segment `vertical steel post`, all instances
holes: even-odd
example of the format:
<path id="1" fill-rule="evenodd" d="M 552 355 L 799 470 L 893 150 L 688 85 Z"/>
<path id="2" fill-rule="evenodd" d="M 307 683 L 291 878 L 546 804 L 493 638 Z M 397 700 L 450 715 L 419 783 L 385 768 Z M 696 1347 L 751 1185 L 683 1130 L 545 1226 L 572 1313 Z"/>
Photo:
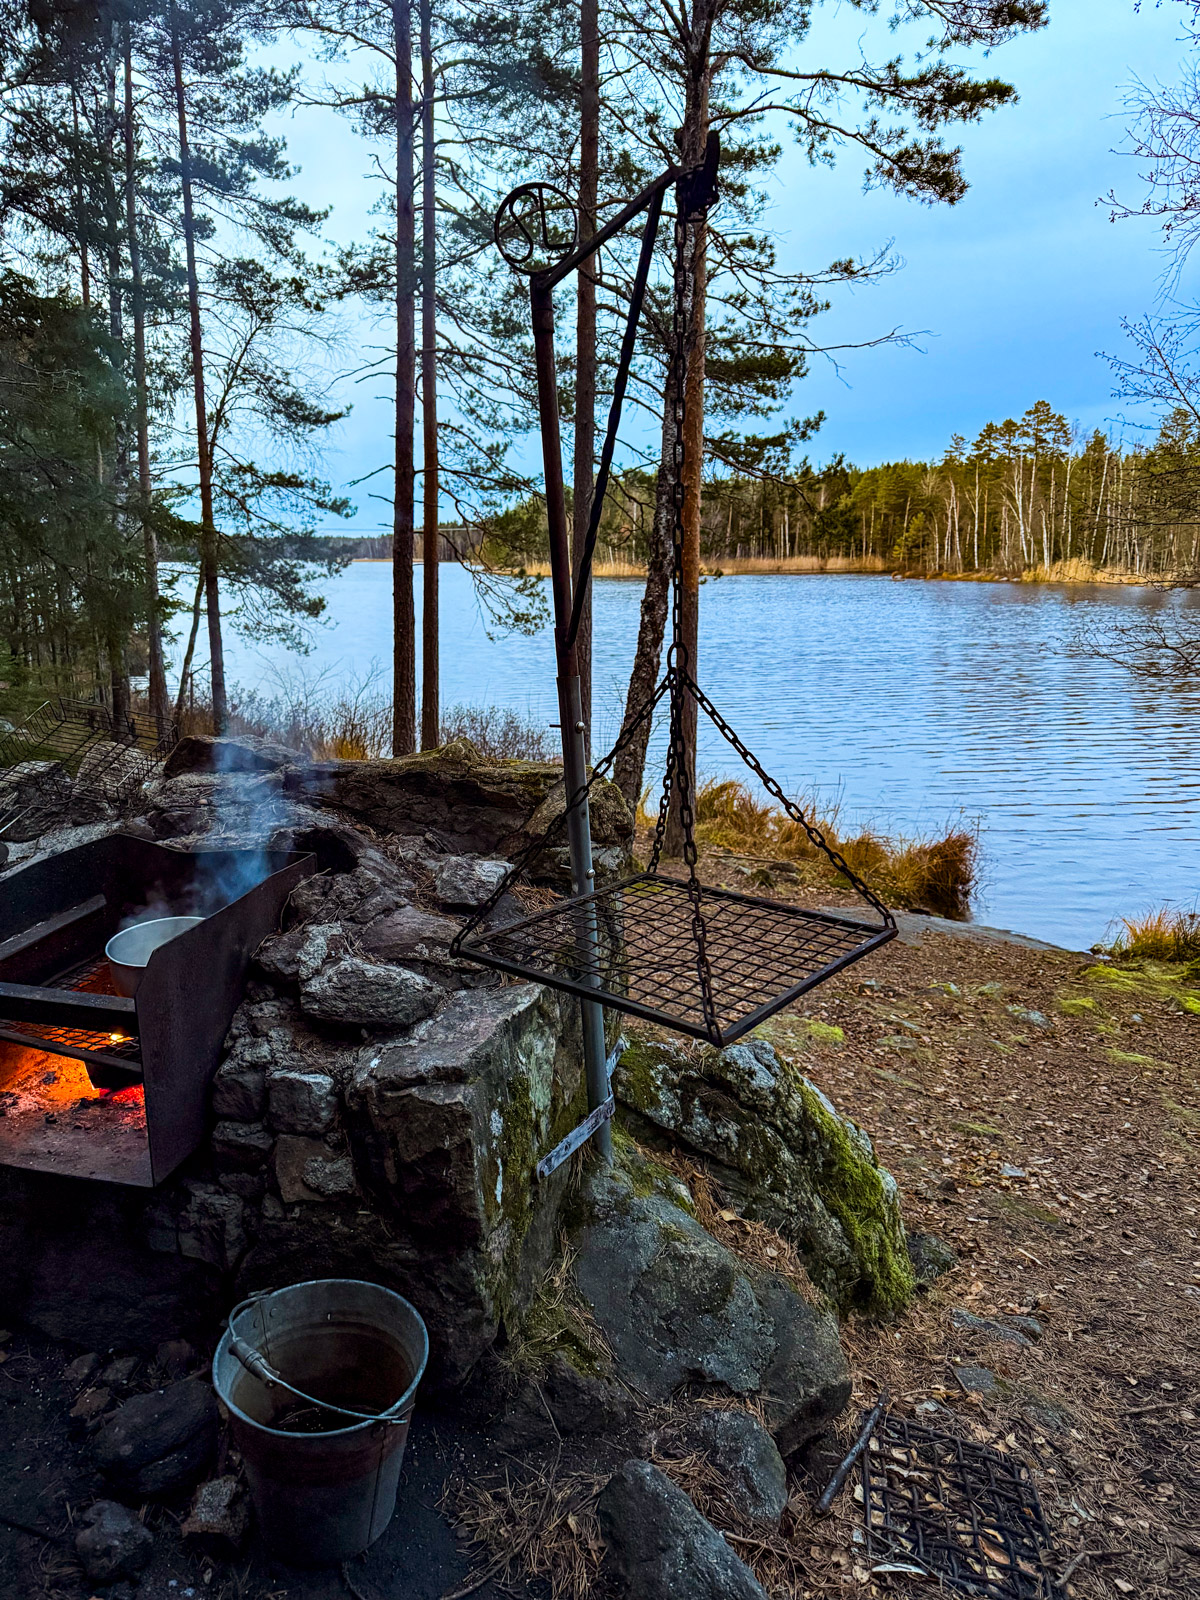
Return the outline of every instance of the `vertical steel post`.
<path id="1" fill-rule="evenodd" d="M 540 425 L 542 440 L 554 612 L 558 699 L 566 798 L 579 793 L 586 785 L 585 730 L 581 712 L 580 686 L 575 647 L 567 643 L 572 610 L 572 574 L 563 477 L 554 349 L 554 308 L 551 288 L 535 276 L 531 281 L 531 302 Z M 583 1043 L 589 1110 L 604 1104 L 609 1095 L 602 1005 L 597 1001 L 581 1000 Z M 566 821 L 573 894 L 587 895 L 595 888 L 588 803 L 585 795 L 568 810 Z M 588 964 L 598 983 L 598 937 L 593 915 L 583 926 Z M 611 1127 L 606 1121 L 593 1136 L 602 1159 L 611 1160 Z"/>

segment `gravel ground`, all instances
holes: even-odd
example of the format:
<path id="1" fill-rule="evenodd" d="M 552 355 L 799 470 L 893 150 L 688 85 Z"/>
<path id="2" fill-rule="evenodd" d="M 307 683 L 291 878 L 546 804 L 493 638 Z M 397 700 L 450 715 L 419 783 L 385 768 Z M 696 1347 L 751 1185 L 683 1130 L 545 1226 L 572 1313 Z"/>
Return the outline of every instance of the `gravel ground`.
<path id="1" fill-rule="evenodd" d="M 1200 1595 L 1200 1363 L 1195 1348 L 1200 1316 L 1200 1073 L 1200 975 L 1164 966 L 1109 967 L 1066 952 L 970 942 L 930 932 L 915 946 L 892 945 L 852 970 L 840 986 L 814 994 L 808 1015 L 782 1019 L 777 1036 L 805 1048 L 811 1073 L 839 1106 L 871 1132 L 881 1161 L 901 1182 L 909 1228 L 927 1230 L 954 1247 L 960 1262 L 895 1328 L 851 1324 L 845 1331 L 861 1406 L 887 1384 L 897 1409 L 1011 1452 L 1031 1467 L 1053 1533 L 1058 1571 L 1080 1597 Z M 847 1491 L 836 1519 L 801 1530 L 813 1540 L 814 1595 L 878 1589 L 852 1538 L 861 1512 Z M 990 1339 L 954 1324 L 953 1311 L 1033 1316 L 1045 1332 L 1027 1348 Z M 993 1398 L 968 1398 L 955 1373 L 967 1365 L 987 1367 L 999 1381 Z M 842 1029 L 844 1044 L 813 1046 L 806 1019 Z"/>

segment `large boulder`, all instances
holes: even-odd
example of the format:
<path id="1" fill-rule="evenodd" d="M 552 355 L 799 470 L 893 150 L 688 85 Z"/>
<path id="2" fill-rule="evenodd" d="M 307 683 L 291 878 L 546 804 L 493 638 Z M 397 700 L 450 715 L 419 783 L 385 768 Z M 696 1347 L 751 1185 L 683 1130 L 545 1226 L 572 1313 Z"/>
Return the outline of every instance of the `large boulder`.
<path id="1" fill-rule="evenodd" d="M 375 1028 L 404 1029 L 430 1015 L 437 1007 L 445 991 L 434 981 L 409 969 L 366 961 L 359 957 L 347 955 L 325 965 L 300 985 L 301 1008 L 312 1017 L 340 1024 Z"/>
<path id="2" fill-rule="evenodd" d="M 621 1600 L 767 1600 L 766 1592 L 717 1530 L 701 1515 L 687 1495 L 649 1462 L 630 1460 L 610 1480 L 597 1502 L 597 1516 L 606 1548 L 601 1571 Z"/>
<path id="3" fill-rule="evenodd" d="M 163 769 L 163 777 L 170 779 L 186 773 L 252 773 L 275 772 L 302 759 L 298 751 L 254 736 L 218 737 L 203 735 L 188 735 L 179 740 L 167 757 Z"/>
<path id="4" fill-rule="evenodd" d="M 468 739 L 458 739 L 439 749 L 390 760 L 337 761 L 306 764 L 287 773 L 287 793 L 299 801 L 339 813 L 384 834 L 434 835 L 442 846 L 456 852 L 484 855 L 510 855 L 525 842 L 527 824 L 533 834 L 552 819 L 554 801 L 548 811 L 539 811 L 557 790 L 562 793 L 562 768 L 557 764 L 485 758 Z M 598 845 L 629 847 L 634 823 L 617 788 L 602 779 L 591 792 L 593 838 Z"/>
<path id="5" fill-rule="evenodd" d="M 766 1222 L 797 1246 L 814 1281 L 844 1308 L 892 1315 L 905 1306 L 916 1288 L 894 1178 L 877 1164 L 868 1136 L 852 1122 L 841 1117 L 821 1090 L 763 1039 L 748 1039 L 726 1049 L 686 1050 L 672 1043 L 639 1041 L 626 1048 L 613 1075 L 614 1092 L 633 1131 L 644 1140 L 666 1139 L 691 1153 L 710 1170 L 728 1200 L 750 1218 Z"/>
<path id="6" fill-rule="evenodd" d="M 576 1250 L 575 1281 L 612 1354 L 616 1376 L 652 1401 L 666 1402 L 680 1390 L 760 1397 L 768 1427 L 783 1455 L 792 1452 L 844 1410 L 852 1388 L 834 1314 L 806 1297 L 784 1277 L 748 1267 L 709 1234 L 681 1203 L 669 1183 L 657 1183 L 652 1165 L 626 1155 L 624 1164 L 592 1172 L 581 1197 L 571 1240 Z"/>
<path id="7" fill-rule="evenodd" d="M 324 1071 L 326 1082 L 315 1084 L 266 1067 L 264 1083 L 270 1118 L 282 1091 L 286 1120 L 296 1123 L 336 1082 L 340 1103 L 335 1136 L 284 1132 L 275 1141 L 270 1170 L 277 1194 L 267 1193 L 239 1282 L 245 1290 L 318 1276 L 364 1277 L 393 1287 L 417 1305 L 430 1329 L 432 1388 L 461 1385 L 502 1327 L 515 1327 L 555 1252 L 568 1167 L 541 1184 L 534 1175 L 537 1161 L 586 1113 L 576 1006 L 534 985 L 515 985 L 491 990 L 460 990 L 446 996 L 437 1013 L 408 1030 L 349 1048 L 344 1040 L 322 1068 L 318 1039 L 297 1035 L 307 1081 Z M 244 1006 L 234 1026 L 238 1054 L 255 1027 L 273 1023 L 273 1013 L 261 1004 Z M 242 1096 L 249 1109 L 258 1104 L 253 1082 Z M 256 1025 L 255 1009 L 268 1012 Z"/>

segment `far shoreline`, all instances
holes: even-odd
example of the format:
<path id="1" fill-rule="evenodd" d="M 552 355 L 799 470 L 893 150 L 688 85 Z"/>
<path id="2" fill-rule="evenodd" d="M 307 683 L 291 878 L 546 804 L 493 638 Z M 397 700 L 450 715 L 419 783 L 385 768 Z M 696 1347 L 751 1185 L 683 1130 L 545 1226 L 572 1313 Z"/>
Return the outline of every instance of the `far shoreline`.
<path id="1" fill-rule="evenodd" d="M 858 576 L 887 577 L 896 582 L 976 583 L 1084 587 L 1190 588 L 1197 585 L 1197 579 L 1168 574 L 1140 574 L 1109 568 L 1096 568 L 1081 560 L 1055 563 L 1050 569 L 1030 568 L 1017 573 L 996 573 L 983 570 L 924 572 L 892 568 L 881 563 L 867 563 L 809 557 L 778 559 L 744 558 L 701 568 L 701 580 L 743 576 L 790 576 L 795 577 Z M 635 581 L 645 579 L 647 569 L 632 563 L 596 563 L 592 576 L 598 579 Z M 538 562 L 524 568 L 493 568 L 497 576 L 548 578 L 551 574 L 549 562 Z M 355 556 L 350 563 L 392 566 L 390 557 Z M 472 562 L 442 562 L 438 564 L 473 566 Z M 422 557 L 414 555 L 414 566 L 423 566 Z"/>

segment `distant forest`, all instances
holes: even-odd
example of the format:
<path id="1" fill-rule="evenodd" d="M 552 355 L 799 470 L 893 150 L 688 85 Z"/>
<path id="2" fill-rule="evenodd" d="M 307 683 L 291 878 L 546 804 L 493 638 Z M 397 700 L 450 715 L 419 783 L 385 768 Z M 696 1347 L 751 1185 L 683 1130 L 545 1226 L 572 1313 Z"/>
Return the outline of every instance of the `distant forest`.
<path id="1" fill-rule="evenodd" d="M 1139 577 L 1187 577 L 1197 572 L 1200 529 L 1195 486 L 1200 466 L 1200 429 L 1190 409 L 1169 413 L 1151 444 L 1124 451 L 1097 430 L 1082 440 L 1065 417 L 1040 400 L 1019 418 L 986 425 L 972 443 L 956 433 L 940 461 L 898 461 L 860 469 L 839 456 L 820 470 L 805 463 L 789 477 L 718 476 L 704 486 L 701 546 L 703 561 L 710 569 L 741 562 L 808 563 L 939 573 L 1083 575 L 1090 569 Z M 653 493 L 653 475 L 633 471 L 613 488 L 602 525 L 601 560 L 610 566 L 645 564 Z M 502 540 L 489 543 L 487 554 L 499 563 L 532 564 L 544 558 L 544 521 L 536 501 L 527 501 L 500 521 Z"/>

